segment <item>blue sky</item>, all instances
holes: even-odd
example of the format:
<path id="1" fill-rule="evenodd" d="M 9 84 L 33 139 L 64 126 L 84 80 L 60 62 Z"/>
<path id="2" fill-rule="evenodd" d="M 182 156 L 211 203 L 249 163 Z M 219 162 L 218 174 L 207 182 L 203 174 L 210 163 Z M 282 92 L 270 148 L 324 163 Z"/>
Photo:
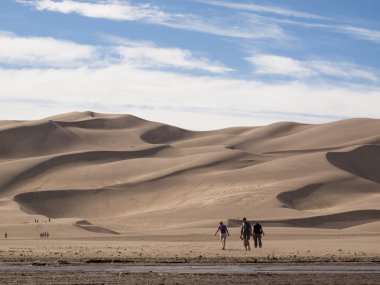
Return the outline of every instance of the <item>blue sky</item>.
<path id="1" fill-rule="evenodd" d="M 105 113 L 130 113 L 147 119 L 164 122 L 186 128 L 200 130 L 242 125 L 259 125 L 282 121 L 295 121 L 309 123 L 319 123 L 354 117 L 379 117 L 380 95 L 380 0 L 333 0 L 329 1 L 313 0 L 252 1 L 212 0 L 153 0 L 149 1 L 95 0 L 6 0 L 0 2 L 0 119 L 37 119 L 65 112 L 90 110 Z"/>

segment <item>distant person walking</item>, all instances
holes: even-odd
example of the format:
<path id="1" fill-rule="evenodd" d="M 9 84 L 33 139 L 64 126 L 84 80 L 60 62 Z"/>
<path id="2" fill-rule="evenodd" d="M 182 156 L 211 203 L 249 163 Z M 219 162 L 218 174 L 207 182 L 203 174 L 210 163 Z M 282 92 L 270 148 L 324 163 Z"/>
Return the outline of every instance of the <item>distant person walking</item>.
<path id="1" fill-rule="evenodd" d="M 220 233 L 220 239 L 222 246 L 222 250 L 225 250 L 226 241 L 227 239 L 227 234 L 229 237 L 229 232 L 227 226 L 222 223 L 224 222 L 220 221 L 219 226 L 217 230 L 214 235 L 216 235 L 219 231 Z"/>
<path id="2" fill-rule="evenodd" d="M 263 230 L 262 227 L 258 221 L 254 226 L 253 231 L 253 233 L 254 245 L 256 249 L 259 244 L 259 248 L 262 248 L 262 235 L 265 235 Z"/>
<path id="3" fill-rule="evenodd" d="M 4 236 L 5 236 L 5 238 L 6 240 L 8 236 L 7 231 Z"/>
<path id="4" fill-rule="evenodd" d="M 251 224 L 247 221 L 245 217 L 244 216 L 241 229 L 241 233 L 240 237 L 243 241 L 244 246 L 246 250 L 250 250 L 250 245 L 249 241 L 250 237 L 252 234 L 252 229 Z"/>

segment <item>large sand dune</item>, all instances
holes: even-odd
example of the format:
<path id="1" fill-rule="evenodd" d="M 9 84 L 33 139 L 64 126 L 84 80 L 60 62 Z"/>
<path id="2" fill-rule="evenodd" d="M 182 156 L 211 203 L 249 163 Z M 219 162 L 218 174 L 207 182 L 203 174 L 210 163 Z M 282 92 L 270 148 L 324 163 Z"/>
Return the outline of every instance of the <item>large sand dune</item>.
<path id="1" fill-rule="evenodd" d="M 260 127 L 238 127 L 213 131 L 195 132 L 141 119 L 130 115 L 108 115 L 89 112 L 76 112 L 36 121 L 0 121 L 0 222 L 25 221 L 45 216 L 63 220 L 63 225 L 74 225 L 73 233 L 83 229 L 95 232 L 114 233 L 130 230 L 141 226 L 167 228 L 190 228 L 196 225 L 213 226 L 212 222 L 221 219 L 229 220 L 230 225 L 236 225 L 236 219 L 246 216 L 250 219 L 263 221 L 268 226 L 272 225 L 344 229 L 348 228 L 378 231 L 380 218 L 380 120 L 368 119 L 352 119 L 318 125 L 311 125 L 286 122 Z"/>

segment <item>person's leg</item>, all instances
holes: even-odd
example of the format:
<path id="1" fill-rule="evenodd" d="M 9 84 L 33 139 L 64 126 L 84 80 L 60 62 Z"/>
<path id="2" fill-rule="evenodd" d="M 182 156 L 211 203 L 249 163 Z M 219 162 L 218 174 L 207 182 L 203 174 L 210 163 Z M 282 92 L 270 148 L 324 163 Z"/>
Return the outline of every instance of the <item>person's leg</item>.
<path id="1" fill-rule="evenodd" d="M 224 250 L 225 248 L 226 243 L 227 235 L 228 234 L 225 233 L 221 234 L 222 249 Z"/>
<path id="2" fill-rule="evenodd" d="M 262 237 L 261 235 L 262 234 L 258 235 L 259 247 L 262 248 L 262 239 L 261 241 Z"/>
<path id="3" fill-rule="evenodd" d="M 222 247 L 223 250 L 225 242 L 224 238 L 225 238 L 223 233 L 220 233 L 220 240 Z"/>
<path id="4" fill-rule="evenodd" d="M 247 235 L 245 237 L 246 244 L 245 242 L 246 248 L 246 250 L 250 250 L 250 242 L 249 241 L 250 237 L 251 236 Z"/>
<path id="5" fill-rule="evenodd" d="M 254 247 L 257 248 L 258 242 L 257 244 L 258 238 L 259 237 L 255 234 L 253 237 L 254 241 Z"/>

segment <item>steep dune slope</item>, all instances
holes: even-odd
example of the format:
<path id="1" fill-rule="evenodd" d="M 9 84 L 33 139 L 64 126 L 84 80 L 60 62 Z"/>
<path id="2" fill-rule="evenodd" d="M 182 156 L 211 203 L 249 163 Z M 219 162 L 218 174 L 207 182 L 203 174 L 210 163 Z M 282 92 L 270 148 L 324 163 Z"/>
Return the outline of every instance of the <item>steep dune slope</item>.
<path id="1" fill-rule="evenodd" d="M 365 145 L 356 147 L 351 150 L 345 150 L 338 152 L 330 152 L 326 155 L 329 162 L 335 166 L 354 175 L 380 184 L 380 145 Z"/>
<path id="2" fill-rule="evenodd" d="M 375 201 L 380 200 L 380 120 L 364 119 L 351 119 L 320 125 L 310 125 L 287 122 L 260 127 L 240 127 L 204 132 L 196 132 L 145 120 L 129 115 L 109 115 L 90 112 L 76 112 L 52 117 L 38 121 L 20 122 L 15 121 L 0 123 L 0 198 L 9 201 L 14 199 L 26 213 L 61 218 L 91 219 L 105 226 L 109 224 L 117 231 L 136 226 L 142 222 L 154 225 L 158 224 L 170 226 L 223 218 L 228 219 L 245 216 L 270 222 L 294 225 L 310 226 L 346 228 L 376 221 L 380 207 Z"/>
<path id="3" fill-rule="evenodd" d="M 28 123 L 13 127 L 8 126 L 5 128 L 0 129 L 0 155 L 2 159 L 13 158 L 31 157 L 41 155 L 51 154 L 57 152 L 62 152 L 72 147 L 75 143 L 79 143 L 75 135 L 68 130 L 61 127 L 54 121 L 44 121 L 31 124 Z"/>

